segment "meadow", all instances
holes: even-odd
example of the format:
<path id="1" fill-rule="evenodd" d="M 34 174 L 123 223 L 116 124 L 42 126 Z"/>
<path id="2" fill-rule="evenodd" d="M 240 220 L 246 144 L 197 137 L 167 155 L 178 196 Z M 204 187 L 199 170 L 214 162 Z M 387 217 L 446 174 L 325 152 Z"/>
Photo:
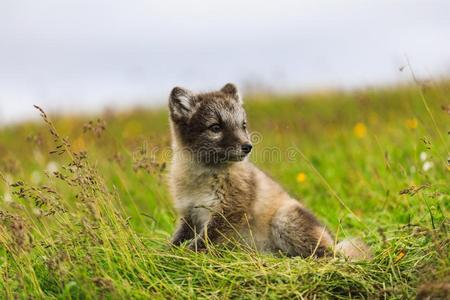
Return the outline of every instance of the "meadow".
<path id="1" fill-rule="evenodd" d="M 450 82 L 442 81 L 350 91 L 328 91 L 295 95 L 254 94 L 244 99 L 254 146 L 250 159 L 279 182 L 318 216 L 338 238 L 361 237 L 372 247 L 373 258 L 367 261 L 349 262 L 339 257 L 302 259 L 259 253 L 247 248 L 211 247 L 208 253 L 194 253 L 183 247 L 173 248 L 168 243 L 176 220 L 166 182 L 167 167 L 170 162 L 170 140 L 167 109 L 108 110 L 99 115 L 63 116 L 47 114 L 44 107 L 35 109 L 42 117 L 40 121 L 17 124 L 0 128 L 0 298 L 9 299 L 182 299 L 260 299 L 264 298 L 333 299 L 361 298 L 372 299 L 424 299 L 429 296 L 445 298 L 449 295 L 450 270 L 448 226 L 450 202 L 449 166 Z"/>

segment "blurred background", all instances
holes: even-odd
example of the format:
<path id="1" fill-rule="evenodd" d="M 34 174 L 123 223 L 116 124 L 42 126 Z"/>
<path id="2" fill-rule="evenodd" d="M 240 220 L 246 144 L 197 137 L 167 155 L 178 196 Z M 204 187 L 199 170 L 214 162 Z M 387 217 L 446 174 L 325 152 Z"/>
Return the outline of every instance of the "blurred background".
<path id="1" fill-rule="evenodd" d="M 107 107 L 122 108 L 138 105 L 163 105 L 171 88 L 178 84 L 196 90 L 215 89 L 230 81 L 237 83 L 246 92 L 297 92 L 326 89 L 344 89 L 400 83 L 411 80 L 410 71 L 400 72 L 409 60 L 419 78 L 440 78 L 450 75 L 450 0 L 310 1 L 236 1 L 189 1 L 175 0 L 163 1 L 39 0 L 1 0 L 0 5 L 0 123 L 9 123 L 38 116 L 31 104 L 37 104 L 49 111 L 69 113 L 101 110 Z"/>

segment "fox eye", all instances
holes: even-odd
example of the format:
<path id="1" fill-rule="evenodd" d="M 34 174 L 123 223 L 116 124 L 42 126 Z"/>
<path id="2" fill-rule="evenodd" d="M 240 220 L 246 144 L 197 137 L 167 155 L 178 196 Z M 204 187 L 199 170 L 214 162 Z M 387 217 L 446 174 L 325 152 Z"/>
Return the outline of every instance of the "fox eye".
<path id="1" fill-rule="evenodd" d="M 213 132 L 216 133 L 220 132 L 221 130 L 221 126 L 218 124 L 214 124 L 210 126 L 209 125 L 208 129 Z"/>
<path id="2" fill-rule="evenodd" d="M 245 120 L 242 125 L 243 130 L 244 129 L 247 129 L 247 123 Z"/>

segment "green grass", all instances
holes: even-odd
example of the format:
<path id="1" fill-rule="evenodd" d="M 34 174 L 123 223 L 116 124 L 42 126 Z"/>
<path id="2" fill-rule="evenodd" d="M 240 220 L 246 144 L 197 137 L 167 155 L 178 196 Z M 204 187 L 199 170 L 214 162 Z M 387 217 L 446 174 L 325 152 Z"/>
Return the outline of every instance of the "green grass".
<path id="1" fill-rule="evenodd" d="M 51 122 L 24 123 L 0 129 L 0 298 L 14 299 L 45 298 L 69 299 L 128 298 L 319 298 L 382 298 L 405 299 L 420 295 L 448 293 L 450 275 L 448 227 L 450 191 L 448 166 L 449 144 L 447 132 L 450 128 L 448 109 L 450 83 L 440 82 L 425 86 L 412 86 L 345 92 L 333 92 L 283 96 L 261 95 L 247 99 L 245 104 L 256 144 L 251 159 L 278 181 L 294 196 L 306 204 L 340 239 L 351 236 L 363 238 L 373 249 L 374 257 L 371 261 L 349 262 L 337 258 L 317 259 L 288 258 L 258 253 L 249 249 L 212 248 L 208 254 L 195 254 L 184 248 L 171 248 L 168 243 L 176 218 L 165 181 L 166 167 L 170 160 L 167 110 L 116 112 L 105 112 L 98 123 L 95 117 L 69 116 L 50 116 Z M 434 165 L 425 172 L 421 155 Z M 303 180 L 296 179 L 303 172 Z"/>

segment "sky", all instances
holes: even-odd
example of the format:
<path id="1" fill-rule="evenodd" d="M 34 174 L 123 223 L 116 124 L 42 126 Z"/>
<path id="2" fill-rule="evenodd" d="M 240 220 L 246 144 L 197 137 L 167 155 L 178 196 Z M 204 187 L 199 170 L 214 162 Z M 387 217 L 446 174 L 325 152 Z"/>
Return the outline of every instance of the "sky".
<path id="1" fill-rule="evenodd" d="M 409 60 L 416 74 L 423 78 L 439 78 L 450 75 L 450 0 L 340 0 L 290 1 L 232 0 L 198 1 L 173 0 L 157 1 L 132 0 L 128 1 L 74 0 L 0 0 L 0 124 L 39 116 L 31 106 L 36 103 L 48 111 L 73 112 L 98 111 L 106 107 L 124 108 L 136 105 L 164 105 L 172 87 L 178 85 L 197 91 L 217 89 L 229 82 L 234 82 L 245 91 L 260 88 L 277 92 L 311 90 L 329 88 L 355 88 L 388 84 L 410 80 L 411 73 L 398 71 Z"/>

